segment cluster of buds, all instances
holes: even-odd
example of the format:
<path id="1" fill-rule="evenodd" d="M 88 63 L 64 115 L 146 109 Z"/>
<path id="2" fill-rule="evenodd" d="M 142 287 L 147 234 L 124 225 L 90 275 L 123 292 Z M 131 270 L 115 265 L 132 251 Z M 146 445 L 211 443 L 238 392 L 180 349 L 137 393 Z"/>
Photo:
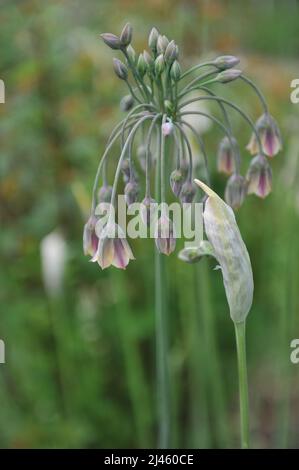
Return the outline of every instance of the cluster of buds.
<path id="1" fill-rule="evenodd" d="M 124 183 L 123 191 L 127 205 L 143 201 L 142 221 L 148 226 L 153 219 L 152 205 L 166 203 L 170 198 L 177 198 L 181 204 L 191 204 L 199 194 L 195 189 L 193 181 L 195 177 L 205 181 L 210 180 L 209 167 L 204 142 L 193 125 L 195 117 L 209 119 L 222 130 L 223 137 L 219 144 L 217 164 L 218 170 L 229 176 L 225 191 L 225 200 L 235 209 L 240 207 L 247 194 L 254 193 L 263 198 L 271 191 L 271 170 L 267 157 L 273 157 L 281 148 L 281 139 L 277 125 L 269 113 L 264 97 L 254 83 L 238 69 L 239 59 L 230 55 L 220 56 L 213 60 L 200 63 L 183 72 L 180 64 L 178 47 L 175 42 L 159 32 L 155 27 L 149 33 L 147 50 L 137 54 L 132 45 L 133 32 L 130 24 L 126 24 L 119 35 L 105 33 L 100 36 L 105 44 L 123 56 L 113 59 L 114 73 L 129 87 L 126 95 L 121 99 L 120 108 L 127 115 L 113 130 L 99 165 L 94 184 L 91 215 L 84 229 L 84 251 L 103 268 L 112 265 L 124 268 L 133 256 L 127 241 L 120 234 L 120 230 L 116 223 L 102 228 L 102 233 L 96 233 L 97 218 L 95 212 L 98 202 L 109 202 L 114 208 L 121 175 Z M 234 80 L 242 80 L 253 89 L 261 101 L 265 112 L 255 125 L 248 115 L 235 103 L 216 94 L 209 88 L 215 83 L 226 85 Z M 241 175 L 241 158 L 237 140 L 230 121 L 230 110 L 238 113 L 251 126 L 252 136 L 247 148 L 254 156 L 245 177 Z M 161 212 L 156 218 L 155 240 L 158 251 L 167 255 L 174 251 L 176 244 L 175 232 L 172 221 Z M 107 167 L 112 148 L 119 148 L 120 141 L 120 151 L 113 182 L 107 184 Z M 201 109 L 200 103 L 204 101 L 216 101 L 223 116 L 222 120 L 206 112 L 206 108 Z M 194 146 L 190 142 L 190 137 L 193 133 L 200 144 L 199 153 L 202 158 L 202 164 L 195 167 L 193 158 Z M 111 234 L 116 227 L 117 235 L 113 238 Z M 155 194 L 151 194 L 154 179 Z"/>

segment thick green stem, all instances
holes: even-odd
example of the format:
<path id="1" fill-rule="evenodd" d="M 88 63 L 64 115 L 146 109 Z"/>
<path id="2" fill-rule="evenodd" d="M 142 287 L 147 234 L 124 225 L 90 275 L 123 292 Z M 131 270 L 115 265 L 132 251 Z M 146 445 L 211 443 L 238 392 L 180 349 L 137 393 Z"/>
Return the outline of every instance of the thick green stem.
<path id="1" fill-rule="evenodd" d="M 247 371 L 246 352 L 245 327 L 245 322 L 235 323 L 235 330 L 237 350 L 238 365 L 239 385 L 240 414 L 241 438 L 241 445 L 243 449 L 249 448 L 249 410 L 248 387 Z"/>
<path id="2" fill-rule="evenodd" d="M 169 371 L 167 354 L 168 352 L 168 339 L 167 316 L 167 286 L 165 276 L 165 260 L 164 255 L 160 253 L 156 249 L 155 256 L 155 294 L 156 336 L 156 363 L 157 383 L 158 427 L 158 448 L 168 448 L 170 444 L 170 402 Z M 159 152 L 156 164 L 156 199 L 159 203 L 161 199 L 161 152 Z M 160 129 L 159 136 L 158 148 L 161 148 L 162 138 Z"/>

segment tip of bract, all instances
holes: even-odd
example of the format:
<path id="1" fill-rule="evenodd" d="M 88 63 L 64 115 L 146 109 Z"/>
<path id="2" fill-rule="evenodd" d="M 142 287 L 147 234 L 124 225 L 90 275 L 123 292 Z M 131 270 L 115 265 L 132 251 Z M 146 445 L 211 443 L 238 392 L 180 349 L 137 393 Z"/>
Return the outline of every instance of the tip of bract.
<path id="1" fill-rule="evenodd" d="M 194 179 L 194 182 L 209 196 L 215 197 L 219 197 L 211 188 L 201 181 L 197 179 Z"/>

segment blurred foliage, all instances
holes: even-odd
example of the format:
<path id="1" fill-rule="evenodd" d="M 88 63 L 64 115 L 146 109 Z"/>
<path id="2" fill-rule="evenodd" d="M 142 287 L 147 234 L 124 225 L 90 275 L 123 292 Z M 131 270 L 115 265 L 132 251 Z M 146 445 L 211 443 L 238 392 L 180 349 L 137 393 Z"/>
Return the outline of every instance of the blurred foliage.
<path id="1" fill-rule="evenodd" d="M 237 217 L 252 259 L 256 285 L 254 305 L 248 321 L 248 349 L 253 446 L 258 447 L 299 446 L 298 366 L 289 366 L 289 342 L 299 334 L 298 309 L 298 179 L 298 108 L 289 101 L 289 84 L 298 70 L 298 33 L 299 6 L 297 1 L 150 0 L 146 2 L 135 0 L 50 0 L 2 0 L 0 27 L 1 55 L 1 76 L 6 86 L 6 103 L 0 106 L 0 200 L 1 208 L 0 337 L 6 342 L 6 364 L 0 366 L 0 447 L 154 447 L 156 434 L 153 287 L 153 245 L 151 241 L 136 241 L 133 246 L 137 260 L 123 273 L 113 269 L 103 272 L 84 258 L 81 249 L 82 227 L 88 210 L 91 187 L 99 156 L 113 126 L 121 116 L 118 104 L 126 89 L 113 75 L 110 53 L 99 40 L 99 32 L 117 32 L 128 19 L 134 25 L 135 43 L 142 51 L 146 44 L 148 30 L 154 24 L 181 46 L 186 64 L 195 62 L 203 54 L 227 53 L 240 55 L 245 69 L 261 86 L 282 128 L 286 150 L 273 161 L 274 193 L 264 201 L 250 196 Z M 238 446 L 238 404 L 234 338 L 220 276 L 206 265 L 199 266 L 200 286 L 194 284 L 194 268 L 183 264 L 173 256 L 167 261 L 171 289 L 170 308 L 174 447 L 213 447 L 221 445 L 218 433 L 219 418 L 208 377 L 216 374 L 226 393 L 226 427 L 230 446 Z M 63 295 L 54 301 L 49 300 L 43 286 L 40 263 L 40 241 L 57 227 L 63 233 L 68 245 L 68 261 Z M 208 310 L 217 330 L 216 348 L 221 359 L 220 371 L 209 370 L 210 343 L 206 336 L 203 308 Z M 256 118 L 261 111 L 250 90 L 236 84 L 232 93 Z M 213 127 L 207 134 L 207 144 L 212 158 L 220 135 Z M 241 142 L 245 145 L 250 135 L 246 125 L 234 118 Z M 225 180 L 213 174 L 215 188 L 223 189 Z"/>

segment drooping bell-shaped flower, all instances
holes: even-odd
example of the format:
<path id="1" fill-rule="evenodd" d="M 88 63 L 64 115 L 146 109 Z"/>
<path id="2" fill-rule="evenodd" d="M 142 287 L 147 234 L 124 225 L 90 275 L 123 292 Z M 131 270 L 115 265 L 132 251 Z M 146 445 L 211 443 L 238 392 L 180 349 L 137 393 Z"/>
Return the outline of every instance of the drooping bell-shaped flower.
<path id="1" fill-rule="evenodd" d="M 234 150 L 232 146 L 228 137 L 224 137 L 220 142 L 218 150 L 217 161 L 217 165 L 218 171 L 224 173 L 228 175 L 230 175 L 235 171 L 235 167 Z"/>
<path id="2" fill-rule="evenodd" d="M 155 240 L 156 246 L 159 252 L 168 256 L 174 251 L 176 243 L 175 230 L 172 221 L 163 213 L 157 222 L 155 233 Z"/>
<path id="3" fill-rule="evenodd" d="M 229 179 L 226 186 L 225 191 L 225 201 L 234 209 L 238 209 L 243 203 L 247 193 L 247 184 L 245 178 L 242 176 L 237 174 L 233 174 Z"/>
<path id="4" fill-rule="evenodd" d="M 266 158 L 262 155 L 258 155 L 253 158 L 250 164 L 246 177 L 248 181 L 248 194 L 253 194 L 253 193 L 262 198 L 264 198 L 271 192 L 272 186 L 272 171 L 270 166 Z"/>
<path id="5" fill-rule="evenodd" d="M 126 268 L 130 260 L 135 259 L 128 243 L 120 227 L 116 223 L 108 222 L 106 226 L 102 231 L 101 236 L 99 239 L 98 248 L 91 261 L 93 262 L 97 262 L 102 269 L 104 269 L 112 265 L 118 268 L 122 269 Z"/>
<path id="6" fill-rule="evenodd" d="M 84 227 L 83 236 L 83 249 L 84 255 L 87 255 L 94 256 L 97 250 L 99 240 L 96 234 L 95 227 L 96 227 L 97 219 L 95 215 L 91 215 Z"/>
<path id="7" fill-rule="evenodd" d="M 258 134 L 260 138 L 263 152 L 268 156 L 271 157 L 275 156 L 282 148 L 282 142 L 280 132 L 277 124 L 273 117 L 268 113 L 264 113 L 256 122 L 255 126 Z M 258 144 L 256 135 L 253 133 L 249 142 L 246 148 L 252 155 L 256 155 L 260 150 Z"/>

